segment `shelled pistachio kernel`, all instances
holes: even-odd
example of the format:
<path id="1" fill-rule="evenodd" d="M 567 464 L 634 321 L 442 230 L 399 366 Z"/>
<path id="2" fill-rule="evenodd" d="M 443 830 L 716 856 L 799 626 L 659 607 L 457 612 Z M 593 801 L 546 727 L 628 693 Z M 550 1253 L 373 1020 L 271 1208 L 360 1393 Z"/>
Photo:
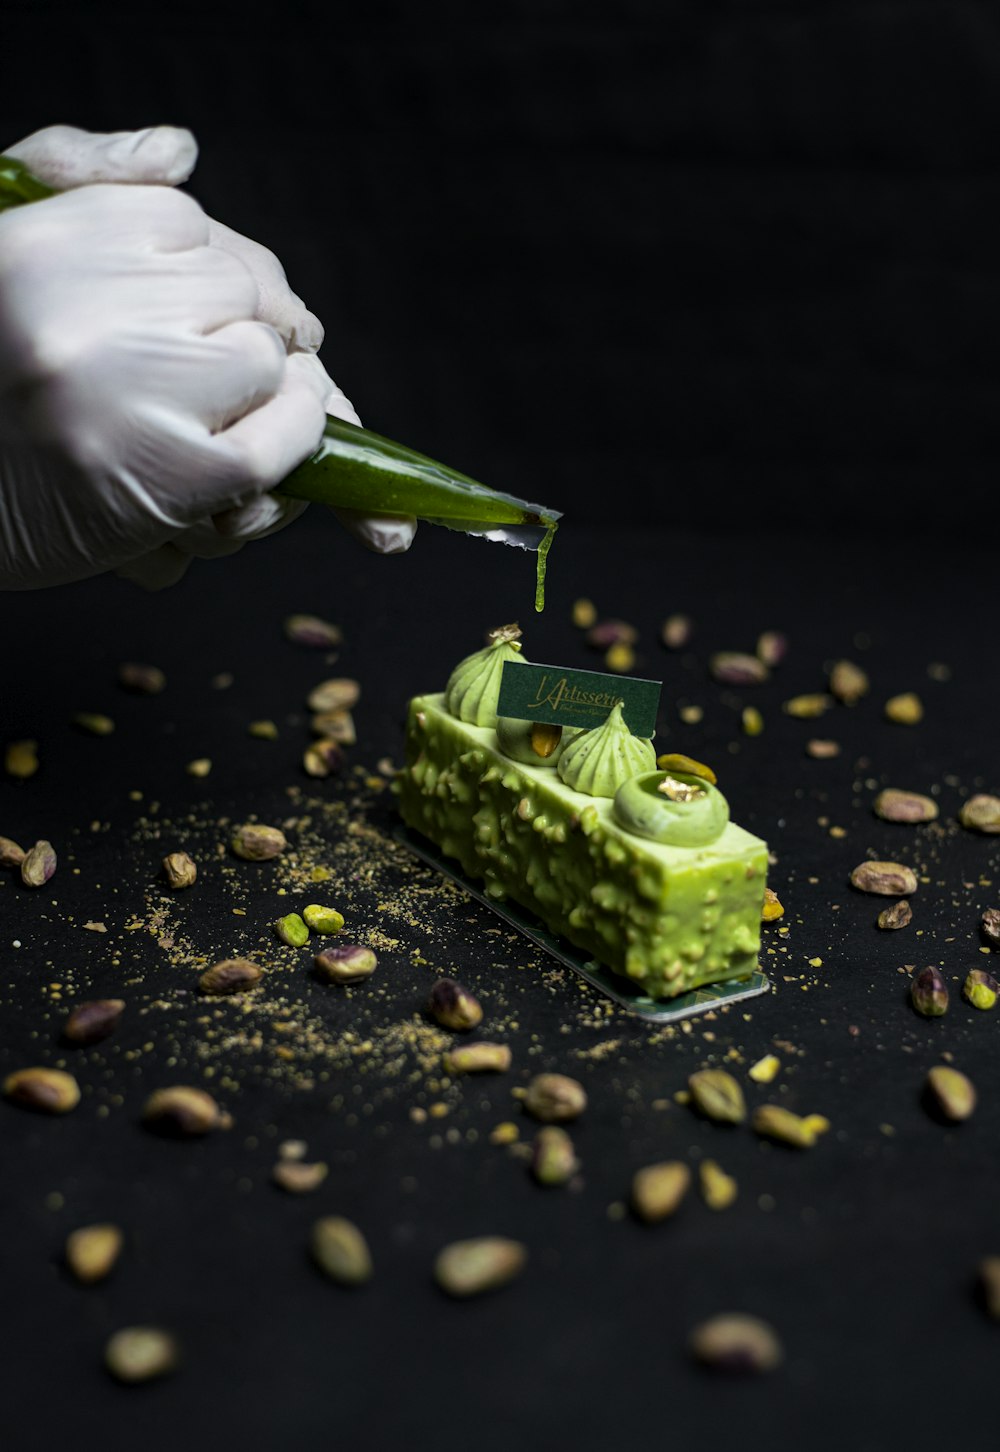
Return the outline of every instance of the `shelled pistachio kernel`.
<path id="1" fill-rule="evenodd" d="M 303 947 L 309 939 L 309 929 L 301 916 L 293 912 L 278 919 L 275 925 L 276 934 L 282 942 L 293 947 Z"/>
<path id="2" fill-rule="evenodd" d="M 145 664 L 128 662 L 120 665 L 118 675 L 119 683 L 126 689 L 135 693 L 148 695 L 161 693 L 165 687 L 166 679 L 164 672 L 156 667 Z"/>
<path id="3" fill-rule="evenodd" d="M 762 714 L 755 706 L 748 706 L 743 709 L 741 716 L 741 723 L 745 735 L 752 737 L 758 736 L 764 732 L 764 719 Z"/>
<path id="4" fill-rule="evenodd" d="M 458 1046 L 442 1054 L 441 1061 L 443 1072 L 452 1077 L 463 1074 L 489 1072 L 506 1072 L 510 1067 L 512 1059 L 511 1051 L 508 1045 L 483 1041 Z"/>
<path id="5" fill-rule="evenodd" d="M 691 1074 L 688 1080 L 688 1086 L 693 1104 L 705 1117 L 717 1122 L 740 1124 L 746 1120 L 746 1106 L 742 1088 L 736 1079 L 724 1070 L 716 1069 L 704 1069 Z"/>
<path id="6" fill-rule="evenodd" d="M 328 739 L 341 746 L 350 746 L 356 743 L 356 730 L 352 714 L 345 709 L 335 711 L 318 713 L 312 717 L 310 728 L 317 737 Z"/>
<path id="7" fill-rule="evenodd" d="M 656 759 L 657 768 L 672 774 L 678 773 L 692 775 L 706 780 L 713 785 L 717 784 L 717 775 L 711 767 L 692 758 L 682 753 L 666 753 L 659 755 Z"/>
<path id="8" fill-rule="evenodd" d="M 932 821 L 938 817 L 938 805 L 931 797 L 919 793 L 892 788 L 886 788 L 878 794 L 873 803 L 873 810 L 877 816 L 886 821 L 901 823 L 922 823 Z"/>
<path id="9" fill-rule="evenodd" d="M 331 1280 L 346 1286 L 357 1286 L 369 1281 L 373 1272 L 372 1261 L 368 1245 L 360 1229 L 345 1217 L 325 1216 L 313 1223 L 310 1239 L 311 1254 L 316 1264 Z"/>
<path id="10" fill-rule="evenodd" d="M 819 1116 L 801 1117 L 779 1105 L 767 1104 L 757 1107 L 752 1118 L 752 1128 L 760 1135 L 801 1149 L 814 1147 L 818 1137 L 829 1125 Z"/>
<path id="11" fill-rule="evenodd" d="M 40 887 L 48 883 L 55 874 L 58 860 L 54 849 L 49 841 L 41 839 L 28 850 L 20 864 L 22 882 L 28 887 Z"/>
<path id="12" fill-rule="evenodd" d="M 917 724 L 923 719 L 924 709 L 919 696 L 913 692 L 905 692 L 891 698 L 885 703 L 884 710 L 885 717 L 890 721 L 896 724 L 913 725 Z"/>
<path id="13" fill-rule="evenodd" d="M 188 853 L 182 851 L 178 851 L 166 855 L 162 861 L 162 870 L 170 887 L 176 889 L 183 889 L 193 885 L 197 877 L 197 865 Z"/>
<path id="14" fill-rule="evenodd" d="M 924 1017 L 935 1017 L 944 1015 L 947 1011 L 949 1003 L 949 991 L 942 974 L 937 968 L 931 965 L 924 968 L 915 976 L 911 984 L 911 1003 L 916 1012 Z"/>
<path id="15" fill-rule="evenodd" d="M 765 922 L 776 921 L 784 915 L 785 910 L 773 889 L 765 888 L 764 897 L 761 912 L 761 919 Z"/>
<path id="16" fill-rule="evenodd" d="M 625 674 L 632 670 L 636 663 L 636 654 L 632 645 L 625 641 L 618 641 L 609 647 L 604 656 L 604 663 L 608 671 L 620 674 Z"/>
<path id="17" fill-rule="evenodd" d="M 916 874 L 906 865 L 888 861 L 864 861 L 851 872 L 850 879 L 852 886 L 863 892 L 884 896 L 907 897 L 916 891 L 918 884 Z"/>
<path id="18" fill-rule="evenodd" d="M 332 737 L 324 737 L 309 744 L 303 752 L 302 765 L 307 775 L 316 779 L 325 779 L 343 767 L 344 755 L 341 745 Z"/>
<path id="19" fill-rule="evenodd" d="M 687 1165 L 679 1161 L 652 1164 L 641 1169 L 633 1176 L 631 1191 L 631 1203 L 634 1213 L 645 1223 L 656 1223 L 674 1214 L 687 1193 L 692 1178 Z"/>
<path id="20" fill-rule="evenodd" d="M 333 649 L 342 645 L 342 632 L 340 627 L 314 615 L 300 613 L 287 616 L 284 623 L 285 636 L 293 643 L 319 649 Z"/>
<path id="21" fill-rule="evenodd" d="M 847 660 L 839 660 L 832 668 L 829 678 L 830 693 L 843 704 L 854 705 L 868 693 L 870 684 L 867 674 L 862 668 Z"/>
<path id="22" fill-rule="evenodd" d="M 796 719 L 815 719 L 821 716 L 834 705 L 834 698 L 826 693 L 815 692 L 798 695 L 783 702 L 782 709 L 784 713 Z"/>
<path id="23" fill-rule="evenodd" d="M 25 780 L 34 775 L 40 767 L 37 752 L 37 742 L 33 740 L 20 740 L 9 743 L 5 751 L 5 769 L 7 774 L 17 779 Z"/>
<path id="24" fill-rule="evenodd" d="M 212 760 L 209 758 L 198 758 L 189 762 L 185 769 L 188 775 L 198 778 L 204 778 L 208 776 L 212 769 Z"/>
<path id="25" fill-rule="evenodd" d="M 963 996 L 976 1008 L 982 1010 L 992 1010 L 995 1006 L 1000 988 L 995 977 L 984 969 L 972 969 L 968 974 L 963 986 Z"/>
<path id="26" fill-rule="evenodd" d="M 690 1337 L 690 1350 L 699 1361 L 715 1370 L 732 1374 L 766 1373 L 776 1369 L 783 1361 L 783 1348 L 772 1327 L 758 1318 L 740 1313 L 728 1313 L 715 1316 L 695 1328 Z"/>
<path id="27" fill-rule="evenodd" d="M 328 1175 L 328 1165 L 323 1162 L 308 1163 L 292 1160 L 281 1160 L 273 1167 L 272 1178 L 278 1185 L 289 1193 L 298 1194 L 310 1193 L 318 1189 Z"/>
<path id="28" fill-rule="evenodd" d="M 778 666 L 786 656 L 788 648 L 788 641 L 786 636 L 781 632 L 771 630 L 760 633 L 756 646 L 756 655 L 768 668 Z"/>
<path id="29" fill-rule="evenodd" d="M 565 1130 L 556 1125 L 545 1125 L 536 1134 L 533 1145 L 531 1168 L 535 1179 L 539 1184 L 548 1187 L 564 1186 L 576 1174 L 580 1167 L 572 1140 Z"/>
<path id="30" fill-rule="evenodd" d="M 228 1127 L 229 1119 L 220 1109 L 216 1101 L 205 1091 L 192 1086 L 176 1085 L 156 1090 L 147 1098 L 142 1115 L 143 1123 L 152 1130 L 165 1136 L 178 1138 L 201 1136 L 217 1128 Z"/>
<path id="31" fill-rule="evenodd" d="M 111 1272 L 120 1256 L 124 1241 L 123 1233 L 118 1226 L 110 1223 L 102 1223 L 80 1227 L 67 1237 L 65 1248 L 65 1261 L 74 1278 L 82 1284 L 93 1284 L 106 1278 Z"/>
<path id="32" fill-rule="evenodd" d="M 967 1076 L 955 1069 L 945 1065 L 936 1065 L 928 1073 L 926 1084 L 927 1095 L 932 1106 L 945 1118 L 953 1122 L 960 1122 L 969 1118 L 975 1110 L 977 1099 L 976 1090 Z"/>
<path id="33" fill-rule="evenodd" d="M 987 794 L 976 794 L 963 804 L 959 812 L 959 823 L 966 828 L 988 834 L 1000 833 L 1000 798 Z"/>
<path id="34" fill-rule="evenodd" d="M 63 1037 L 76 1045 L 87 1046 L 101 1041 L 115 1031 L 125 1007 L 125 1001 L 120 999 L 105 999 L 82 1002 L 72 1010 L 63 1028 Z"/>
<path id="35" fill-rule="evenodd" d="M 345 678 L 333 678 L 320 683 L 308 694 L 307 701 L 309 709 L 316 713 L 322 713 L 346 710 L 351 710 L 357 703 L 360 697 L 360 685 L 356 680 Z"/>
<path id="36" fill-rule="evenodd" d="M 175 1370 L 179 1360 L 179 1347 L 174 1337 L 162 1329 L 148 1326 L 125 1327 L 113 1334 L 106 1345 L 104 1356 L 106 1367 L 118 1381 L 129 1384 L 141 1383 L 161 1377 Z"/>
<path id="37" fill-rule="evenodd" d="M 774 1081 L 781 1067 L 780 1061 L 775 1054 L 768 1054 L 763 1057 L 753 1064 L 748 1071 L 748 1075 L 754 1082 L 768 1084 Z"/>
<path id="38" fill-rule="evenodd" d="M 0 836 L 0 868 L 7 868 L 20 867 L 26 855 L 24 849 L 12 839 Z"/>
<path id="39" fill-rule="evenodd" d="M 273 741 L 279 738 L 279 730 L 275 722 L 270 719 L 258 719 L 250 722 L 247 727 L 247 733 L 254 738 Z"/>
<path id="40" fill-rule="evenodd" d="M 315 904 L 309 904 L 303 908 L 301 916 L 306 926 L 312 931 L 322 935 L 331 935 L 339 933 L 344 925 L 344 917 L 340 912 L 333 908 Z"/>
<path id="41" fill-rule="evenodd" d="M 579 1117 L 587 1107 L 587 1095 L 582 1085 L 577 1081 L 563 1074 L 549 1072 L 536 1075 L 521 1093 L 524 1108 L 529 1115 L 542 1122 L 549 1123 L 572 1121 Z"/>
<path id="42" fill-rule="evenodd" d="M 729 1207 L 737 1199 L 738 1189 L 736 1180 L 724 1172 L 720 1166 L 714 1161 L 706 1159 L 699 1163 L 699 1179 L 702 1196 L 709 1209 L 721 1210 Z"/>
<path id="43" fill-rule="evenodd" d="M 429 1003 L 429 1013 L 440 1026 L 453 1031 L 467 1031 L 477 1026 L 483 1018 L 483 1010 L 477 998 L 457 981 L 443 977 L 432 986 Z"/>
<path id="44" fill-rule="evenodd" d="M 246 823 L 237 828 L 231 840 L 232 850 L 239 858 L 250 861 L 263 861 L 270 860 L 280 855 L 287 846 L 287 841 L 281 829 L 260 824 Z"/>
<path id="45" fill-rule="evenodd" d="M 841 750 L 839 743 L 833 740 L 821 738 L 811 738 L 806 745 L 806 753 L 814 759 L 819 760 L 833 759 L 839 755 Z"/>
<path id="46" fill-rule="evenodd" d="M 586 598 L 580 598 L 575 601 L 572 607 L 571 616 L 573 625 L 579 629 L 589 630 L 596 623 L 597 617 L 596 608 L 592 601 Z"/>
<path id="47" fill-rule="evenodd" d="M 618 644 L 634 645 L 638 639 L 638 630 L 627 622 L 614 619 L 607 619 L 595 623 L 588 631 L 586 639 L 587 645 L 596 650 L 605 651 Z"/>
<path id="48" fill-rule="evenodd" d="M 340 983 L 349 983 L 372 976 L 377 966 L 377 957 L 371 949 L 358 944 L 347 945 L 325 948 L 315 955 L 314 960 L 315 969 L 320 976 L 330 981 Z"/>
<path id="49" fill-rule="evenodd" d="M 710 672 L 714 679 L 724 684 L 736 686 L 749 686 L 763 683 L 769 679 L 770 672 L 767 666 L 758 656 L 734 651 L 721 651 L 711 655 L 709 663 Z"/>
<path id="50" fill-rule="evenodd" d="M 198 981 L 199 990 L 205 995 L 216 996 L 224 996 L 247 991 L 253 988 L 260 979 L 263 971 L 259 966 L 244 958 L 235 958 L 219 961 L 202 973 Z"/>
<path id="51" fill-rule="evenodd" d="M 501 1288 L 521 1274 L 527 1262 L 527 1250 L 522 1243 L 502 1237 L 479 1237 L 449 1244 L 440 1251 L 434 1263 L 434 1278 L 441 1289 L 455 1298 L 466 1298 Z"/>
<path id="52" fill-rule="evenodd" d="M 908 901 L 902 899 L 893 905 L 882 910 L 877 916 L 877 926 L 884 930 L 898 930 L 908 925 L 912 920 L 912 910 Z"/>
<path id="53" fill-rule="evenodd" d="M 987 1314 L 993 1319 L 1000 1320 L 1000 1256 L 992 1255 L 984 1258 L 979 1265 L 979 1287 Z"/>
<path id="54" fill-rule="evenodd" d="M 69 1112 L 76 1107 L 80 1099 L 80 1089 L 74 1077 L 65 1071 L 35 1066 L 13 1071 L 3 1080 L 3 1095 L 12 1103 L 22 1107 L 50 1114 L 61 1114 Z"/>
<path id="55" fill-rule="evenodd" d="M 674 613 L 665 619 L 661 628 L 660 638 L 662 643 L 667 649 L 674 650 L 682 649 L 689 644 L 693 631 L 693 624 L 689 616 L 681 613 Z"/>
<path id="56" fill-rule="evenodd" d="M 98 713 L 78 712 L 73 715 L 72 723 L 84 731 L 95 736 L 106 736 L 114 733 L 115 725 L 113 719 L 106 715 Z"/>

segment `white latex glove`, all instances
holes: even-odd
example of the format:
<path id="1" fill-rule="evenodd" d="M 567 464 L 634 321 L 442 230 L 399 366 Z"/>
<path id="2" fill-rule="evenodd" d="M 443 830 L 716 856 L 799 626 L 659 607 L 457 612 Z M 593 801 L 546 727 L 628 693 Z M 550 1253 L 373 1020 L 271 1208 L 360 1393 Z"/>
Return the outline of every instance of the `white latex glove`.
<path id="1" fill-rule="evenodd" d="M 191 133 L 167 127 L 103 137 L 55 126 L 7 150 L 63 194 L 0 215 L 0 587 L 27 588 L 83 578 L 111 568 L 153 587 L 179 578 L 192 557 L 225 554 L 289 521 L 304 507 L 267 494 L 318 443 L 326 411 L 357 421 L 353 409 L 314 356 L 323 328 L 288 287 L 279 263 L 267 250 L 208 219 L 194 201 L 171 188 L 190 174 L 197 152 Z M 405 522 L 380 522 L 365 542 L 376 548 L 406 548 L 413 534 Z"/>

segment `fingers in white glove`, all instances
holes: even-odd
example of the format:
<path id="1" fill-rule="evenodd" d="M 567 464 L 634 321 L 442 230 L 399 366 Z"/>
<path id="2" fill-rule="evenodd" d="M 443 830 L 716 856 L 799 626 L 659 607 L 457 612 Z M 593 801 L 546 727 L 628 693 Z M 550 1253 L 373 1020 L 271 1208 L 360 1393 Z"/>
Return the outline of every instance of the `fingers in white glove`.
<path id="1" fill-rule="evenodd" d="M 8 148 L 5 153 L 22 161 L 39 180 L 60 191 L 100 182 L 173 186 L 183 182 L 191 175 L 197 160 L 197 144 L 191 132 L 183 128 L 159 126 L 131 132 L 91 133 L 72 126 L 56 125 L 41 130 Z"/>
<path id="2" fill-rule="evenodd" d="M 324 331 L 321 323 L 289 286 L 281 263 L 270 250 L 213 219 L 210 223 L 209 241 L 211 245 L 236 258 L 245 265 L 257 284 L 258 296 L 255 315 L 258 319 L 271 325 L 282 337 L 288 351 L 317 352 L 323 340 Z"/>
<path id="3" fill-rule="evenodd" d="M 357 510 L 335 509 L 334 513 L 341 524 L 361 543 L 371 551 L 381 554 L 398 554 L 408 550 L 413 541 L 418 522 L 413 516 L 399 515 L 369 515 Z"/>

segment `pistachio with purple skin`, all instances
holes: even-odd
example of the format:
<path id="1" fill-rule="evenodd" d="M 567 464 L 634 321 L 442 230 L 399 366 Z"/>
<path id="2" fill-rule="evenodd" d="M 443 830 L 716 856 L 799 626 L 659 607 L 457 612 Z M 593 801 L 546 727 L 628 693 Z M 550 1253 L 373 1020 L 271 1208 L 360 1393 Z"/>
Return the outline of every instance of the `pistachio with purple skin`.
<path id="1" fill-rule="evenodd" d="M 371 976 L 377 967 L 377 957 L 371 949 L 359 944 L 348 944 L 324 949 L 315 955 L 314 963 L 317 974 L 328 981 L 339 983 L 351 983 Z"/>
<path id="2" fill-rule="evenodd" d="M 303 768 L 310 777 L 323 779 L 340 770 L 344 760 L 344 754 L 341 745 L 331 737 L 323 737 L 306 747 L 302 760 Z"/>
<path id="3" fill-rule="evenodd" d="M 972 969 L 968 973 L 963 986 L 963 995 L 972 1006 L 980 1010 L 989 1011 L 995 1007 L 1000 989 L 996 978 L 984 969 Z"/>
<path id="4" fill-rule="evenodd" d="M 357 681 L 349 678 L 333 678 L 320 683 L 308 694 L 307 701 L 309 709 L 315 713 L 324 713 L 350 710 L 356 705 L 360 697 L 361 688 Z"/>
<path id="5" fill-rule="evenodd" d="M 751 686 L 761 684 L 770 678 L 767 665 L 757 656 L 731 651 L 722 651 L 712 655 L 709 662 L 710 671 L 714 679 L 724 684 L 736 686 Z"/>
<path id="6" fill-rule="evenodd" d="M 296 644 L 318 649 L 334 649 L 342 644 L 342 632 L 340 627 L 314 615 L 300 613 L 288 616 L 284 623 L 286 638 Z"/>
<path id="7" fill-rule="evenodd" d="M 57 868 L 57 856 L 51 843 L 43 839 L 37 842 L 25 855 L 20 865 L 22 881 L 27 887 L 41 887 L 51 880 Z"/>
<path id="8" fill-rule="evenodd" d="M 334 742 L 342 746 L 350 746 L 356 743 L 356 730 L 351 712 L 346 710 L 335 710 L 314 715 L 310 724 L 314 735 Z"/>
<path id="9" fill-rule="evenodd" d="M 103 999 L 82 1002 L 72 1010 L 63 1028 L 63 1037 L 76 1045 L 87 1046 L 99 1042 L 106 1038 L 116 1029 L 125 1007 L 125 1001 L 120 999 Z"/>
<path id="10" fill-rule="evenodd" d="M 1000 948 L 1000 908 L 989 908 L 984 911 L 980 921 L 980 932 L 985 942 L 991 946 Z"/>
<path id="11" fill-rule="evenodd" d="M 876 815 L 886 821 L 901 823 L 921 823 L 935 820 L 938 815 L 938 804 L 930 797 L 919 793 L 892 788 L 887 788 L 878 794 L 873 803 L 873 809 Z"/>
<path id="12" fill-rule="evenodd" d="M 19 867 L 23 861 L 26 853 L 15 841 L 6 837 L 0 836 L 0 868 L 8 868 Z"/>
<path id="13" fill-rule="evenodd" d="M 429 1007 L 430 1014 L 439 1025 L 453 1031 L 465 1031 L 475 1027 L 482 1021 L 483 1011 L 477 999 L 457 981 L 449 978 L 442 978 L 435 983 L 431 991 Z"/>
<path id="14" fill-rule="evenodd" d="M 598 622 L 587 632 L 586 641 L 589 646 L 597 650 L 607 650 L 616 645 L 634 645 L 638 639 L 638 630 L 627 622 L 611 619 Z"/>
<path id="15" fill-rule="evenodd" d="M 219 961 L 203 973 L 198 980 L 199 989 L 203 994 L 211 996 L 224 996 L 247 991 L 253 988 L 261 978 L 263 970 L 259 966 L 243 957 Z"/>
<path id="16" fill-rule="evenodd" d="M 80 1101 L 80 1089 L 74 1077 L 62 1070 L 39 1067 L 30 1067 L 10 1073 L 3 1082 L 3 1094 L 13 1104 L 43 1113 L 62 1114 L 73 1110 Z"/>
<path id="17" fill-rule="evenodd" d="M 864 861 L 853 870 L 850 877 L 851 884 L 860 891 L 877 895 L 907 897 L 916 891 L 918 884 L 916 874 L 906 865 L 888 861 Z"/>
<path id="18" fill-rule="evenodd" d="M 262 824 L 246 823 L 236 829 L 231 842 L 232 850 L 238 857 L 248 861 L 265 861 L 273 859 L 282 853 L 287 846 L 287 840 L 280 829 Z"/>
<path id="19" fill-rule="evenodd" d="M 924 1017 L 933 1017 L 942 1016 L 947 1012 L 949 1004 L 949 990 L 939 969 L 934 966 L 928 966 L 921 970 L 911 982 L 911 1002 L 916 1012 Z"/>
<path id="20" fill-rule="evenodd" d="M 763 632 L 758 638 L 756 649 L 757 658 L 770 668 L 779 665 L 787 653 L 788 647 L 787 637 L 783 633 L 771 630 Z"/>

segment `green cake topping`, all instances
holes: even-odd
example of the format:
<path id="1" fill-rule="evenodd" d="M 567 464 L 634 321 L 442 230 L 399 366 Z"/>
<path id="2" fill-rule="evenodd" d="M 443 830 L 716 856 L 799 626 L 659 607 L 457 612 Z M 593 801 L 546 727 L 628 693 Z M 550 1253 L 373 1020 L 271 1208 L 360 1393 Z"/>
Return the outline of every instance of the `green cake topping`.
<path id="1" fill-rule="evenodd" d="M 543 768 L 556 768 L 565 748 L 579 733 L 575 731 L 566 732 L 561 726 L 540 722 L 500 716 L 496 727 L 498 744 L 504 755 L 520 763 Z"/>
<path id="2" fill-rule="evenodd" d="M 655 764 L 655 752 L 651 741 L 632 735 L 624 721 L 621 701 L 614 706 L 603 724 L 576 736 L 563 750 L 558 765 L 559 776 L 568 787 L 592 797 L 614 797 L 622 785 L 639 773 L 648 772 Z"/>
<path id="3" fill-rule="evenodd" d="M 521 630 L 514 623 L 490 632 L 488 646 L 462 660 L 453 671 L 445 689 L 445 707 L 448 712 L 467 724 L 483 727 L 497 727 L 497 707 L 503 666 L 508 661 L 525 664 L 519 643 Z"/>
<path id="4" fill-rule="evenodd" d="M 657 771 L 634 777 L 622 785 L 615 795 L 614 814 L 616 821 L 628 831 L 657 842 L 674 846 L 697 847 L 708 845 L 720 837 L 730 819 L 728 803 L 720 791 L 704 778 L 690 773 Z"/>

